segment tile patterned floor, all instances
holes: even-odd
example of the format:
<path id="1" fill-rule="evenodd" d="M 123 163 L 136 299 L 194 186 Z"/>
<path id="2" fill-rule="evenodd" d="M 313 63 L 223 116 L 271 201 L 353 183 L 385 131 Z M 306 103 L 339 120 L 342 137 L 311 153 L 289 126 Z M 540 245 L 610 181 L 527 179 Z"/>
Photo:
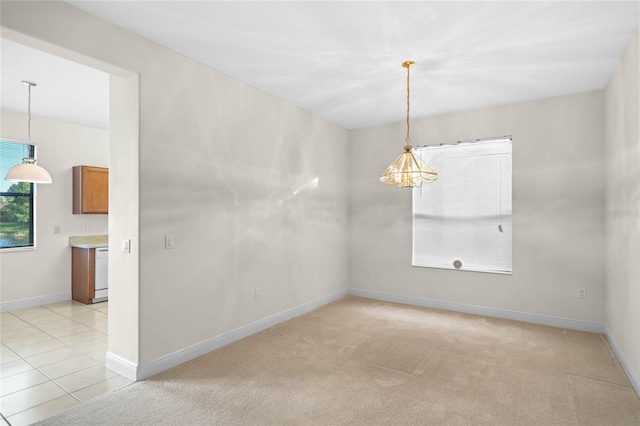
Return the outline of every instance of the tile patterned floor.
<path id="1" fill-rule="evenodd" d="M 0 426 L 10 425 L 15 426 L 31 424 L 65 409 L 131 383 L 129 380 L 106 368 L 108 302 L 86 305 L 71 300 L 53 304 L 1 313 L 0 318 L 0 419 Z"/>

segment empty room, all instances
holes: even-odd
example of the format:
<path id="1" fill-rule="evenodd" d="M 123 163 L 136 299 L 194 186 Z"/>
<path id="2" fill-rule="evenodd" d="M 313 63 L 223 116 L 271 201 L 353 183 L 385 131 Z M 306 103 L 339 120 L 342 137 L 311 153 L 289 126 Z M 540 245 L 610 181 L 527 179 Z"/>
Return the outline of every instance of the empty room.
<path id="1" fill-rule="evenodd" d="M 1 1 L 2 60 L 0 231 L 1 383 L 1 425 L 216 425 L 640 425 L 640 1 L 326 1 Z"/>

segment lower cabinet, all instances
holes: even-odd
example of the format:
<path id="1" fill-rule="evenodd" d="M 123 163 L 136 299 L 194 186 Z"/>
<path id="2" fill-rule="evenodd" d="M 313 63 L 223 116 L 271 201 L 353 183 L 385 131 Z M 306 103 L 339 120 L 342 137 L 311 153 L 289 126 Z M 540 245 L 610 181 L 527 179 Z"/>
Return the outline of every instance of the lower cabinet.
<path id="1" fill-rule="evenodd" d="M 84 248 L 72 247 L 72 299 L 80 303 L 89 304 L 93 303 L 95 292 L 95 248 Z"/>

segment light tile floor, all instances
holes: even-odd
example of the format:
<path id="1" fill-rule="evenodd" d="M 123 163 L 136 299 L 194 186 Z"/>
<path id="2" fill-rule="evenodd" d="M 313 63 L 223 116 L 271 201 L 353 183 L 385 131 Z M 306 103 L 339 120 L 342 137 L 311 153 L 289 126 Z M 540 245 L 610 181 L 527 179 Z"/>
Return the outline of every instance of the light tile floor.
<path id="1" fill-rule="evenodd" d="M 130 384 L 129 380 L 106 368 L 108 301 L 87 306 L 71 300 L 59 303 L 0 313 L 0 405 L 0 426 L 10 425 L 15 426 L 31 424 L 65 409 L 103 394 Z"/>

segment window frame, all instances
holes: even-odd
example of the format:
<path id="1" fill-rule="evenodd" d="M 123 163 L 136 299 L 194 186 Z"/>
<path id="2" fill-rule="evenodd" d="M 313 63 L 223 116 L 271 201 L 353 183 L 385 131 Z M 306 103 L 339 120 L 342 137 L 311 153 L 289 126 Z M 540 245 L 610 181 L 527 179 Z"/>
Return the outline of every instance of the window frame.
<path id="1" fill-rule="evenodd" d="M 0 197 L 10 196 L 29 197 L 30 199 L 30 213 L 29 229 L 30 237 L 28 245 L 19 245 L 3 247 L 0 247 L 0 253 L 3 253 L 15 251 L 28 251 L 35 250 L 37 241 L 36 236 L 36 217 L 37 205 L 36 189 L 37 185 L 33 183 L 29 183 L 30 190 L 29 194 L 23 193 L 0 192 Z M 0 144 L 5 143 L 20 144 L 28 146 L 28 155 L 37 160 L 37 146 L 34 144 L 30 144 L 27 142 L 0 137 Z M 0 177 L 4 180 L 4 176 Z"/>
<path id="2" fill-rule="evenodd" d="M 513 154 L 513 138 L 511 135 L 503 136 L 448 143 L 444 143 L 436 145 L 425 145 L 413 148 L 418 151 L 416 155 L 422 157 L 428 149 L 441 148 L 454 148 L 460 145 L 472 145 L 476 143 L 489 143 L 493 142 L 499 144 L 508 142 L 509 148 L 509 152 L 503 152 L 503 145 L 498 145 L 500 150 L 494 153 L 498 155 L 508 155 L 508 177 L 503 174 L 505 171 L 503 167 L 500 168 L 501 171 L 494 175 L 496 179 L 496 184 L 500 186 L 495 202 L 500 206 L 495 213 L 497 218 L 508 216 L 508 223 L 502 222 L 499 218 L 497 224 L 503 223 L 498 228 L 502 232 L 502 226 L 506 224 L 505 232 L 508 232 L 508 239 L 500 243 L 497 239 L 495 245 L 496 253 L 508 247 L 508 258 L 509 263 L 503 263 L 497 258 L 494 263 L 479 263 L 473 262 L 455 266 L 453 260 L 460 255 L 468 257 L 471 252 L 472 256 L 474 251 L 465 253 L 465 249 L 461 251 L 457 249 L 453 250 L 456 252 L 460 251 L 460 254 L 454 254 L 451 265 L 442 262 L 443 255 L 432 257 L 424 249 L 424 243 L 418 244 L 415 242 L 420 241 L 420 237 L 435 231 L 437 236 L 437 229 L 441 229 L 446 233 L 448 228 L 440 228 L 436 226 L 438 224 L 425 225 L 420 217 L 425 215 L 436 214 L 432 209 L 435 208 L 435 212 L 442 208 L 447 205 L 451 207 L 469 205 L 469 200 L 474 204 L 483 200 L 493 200 L 493 198 L 466 198 L 455 198 L 452 201 L 450 197 L 441 198 L 439 194 L 443 189 L 438 190 L 435 188 L 431 189 L 431 185 L 437 185 L 440 179 L 432 183 L 426 184 L 419 188 L 414 188 L 412 192 L 412 253 L 411 266 L 423 268 L 446 269 L 456 271 L 476 272 L 496 274 L 509 275 L 513 275 L 513 205 L 513 162 L 512 158 Z M 438 204 L 438 206 L 442 205 L 443 207 L 428 207 L 423 205 L 422 210 L 417 209 L 416 197 L 423 197 L 422 191 L 426 188 L 429 192 L 434 191 L 433 196 L 438 197 L 439 201 L 445 204 Z M 444 253 L 450 252 L 458 244 L 465 240 L 454 233 L 451 237 L 450 243 L 442 242 Z M 430 160 L 437 163 L 432 165 L 438 172 L 438 162 L 453 158 L 446 150 L 441 154 L 437 154 L 433 159 L 425 158 L 424 161 L 430 165 Z M 506 212 L 504 209 L 507 205 L 503 204 L 504 189 L 504 185 L 508 183 L 508 207 Z M 483 242 L 490 242 L 492 238 L 487 239 L 486 234 L 479 246 L 475 246 L 478 253 L 483 253 L 482 247 L 484 246 Z M 484 225 L 476 224 L 475 227 L 481 233 L 486 233 Z M 478 148 L 475 155 L 487 155 L 482 153 L 483 148 Z M 456 224 L 459 216 L 442 216 L 443 218 L 456 219 Z M 486 217 L 486 212 L 481 209 L 479 218 Z M 466 220 L 466 218 L 473 217 L 463 213 L 460 220 Z M 483 258 L 482 254 L 479 254 L 479 258 L 471 257 L 479 260 Z M 504 164 L 500 157 L 497 164 Z M 416 221 L 422 225 L 417 229 Z M 460 176 L 469 177 L 468 173 Z M 490 170 L 492 169 L 481 168 L 480 170 Z M 443 170 L 447 170 L 446 166 Z M 423 233 L 427 230 L 427 234 Z M 424 231 L 417 231 L 421 229 Z M 461 172 L 464 171 L 457 169 Z"/>

